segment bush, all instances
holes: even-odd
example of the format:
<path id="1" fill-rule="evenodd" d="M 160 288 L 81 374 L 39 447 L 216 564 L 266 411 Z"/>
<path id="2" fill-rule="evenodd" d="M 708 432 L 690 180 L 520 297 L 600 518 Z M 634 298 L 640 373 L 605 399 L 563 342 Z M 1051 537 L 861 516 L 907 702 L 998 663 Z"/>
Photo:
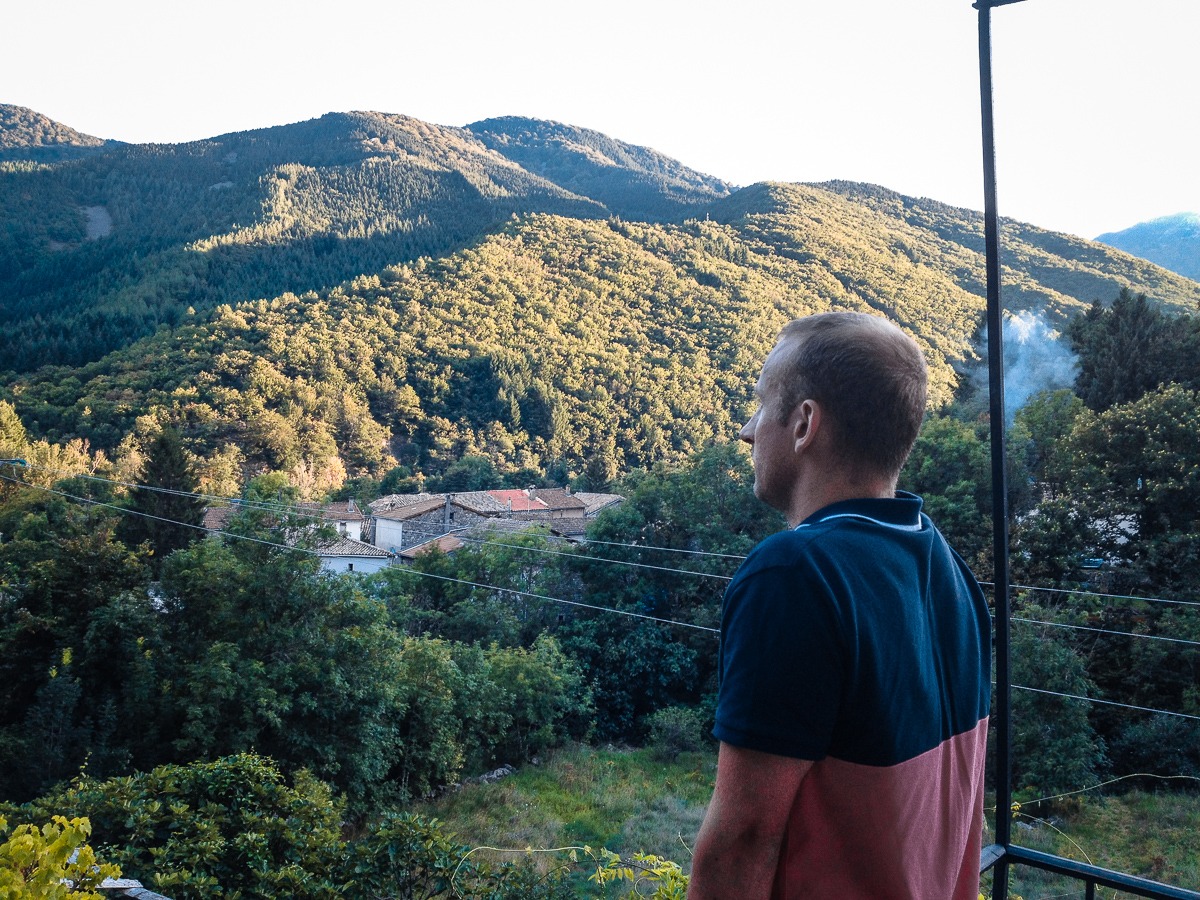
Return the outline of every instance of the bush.
<path id="1" fill-rule="evenodd" d="M 65 790 L 27 805 L 31 813 L 54 808 L 91 819 L 96 843 L 129 874 L 176 900 L 207 898 L 217 894 L 250 898 L 330 898 L 342 896 L 339 883 L 330 878 L 341 847 L 342 804 L 334 800 L 329 787 L 306 773 L 297 773 L 290 788 L 272 761 L 247 753 L 208 763 L 159 767 L 148 773 L 102 781 L 82 776 Z"/>
<path id="2" fill-rule="evenodd" d="M 1183 776 L 1200 778 L 1200 728 L 1192 722 L 1165 715 L 1155 715 L 1131 724 L 1119 731 L 1112 742 L 1110 752 L 1113 771 L 1122 774 L 1142 773 L 1167 776 Z"/>
<path id="3" fill-rule="evenodd" d="M 41 827 L 31 824 L 18 825 L 0 846 L 0 895 L 9 900 L 101 900 L 101 896 L 93 891 L 104 879 L 120 877 L 120 869 L 113 865 L 97 865 L 93 850 L 86 842 L 91 832 L 91 825 L 86 818 L 67 819 L 61 816 L 54 816 L 52 822 Z M 0 815 L 0 839 L 8 832 L 8 821 Z"/>
<path id="4" fill-rule="evenodd" d="M 562 881 L 566 871 L 559 869 L 543 875 L 526 861 L 495 866 L 470 861 L 470 849 L 445 832 L 437 820 L 409 814 L 386 818 L 365 836 L 349 845 L 346 859 L 351 880 L 345 896 L 354 900 L 375 900 L 381 898 L 400 900 L 429 900 L 446 897 L 483 898 L 490 900 L 570 900 L 577 895 Z"/>
<path id="5" fill-rule="evenodd" d="M 703 749 L 707 742 L 706 727 L 707 717 L 700 709 L 684 706 L 673 706 L 658 710 L 646 717 L 645 721 L 648 729 L 648 745 L 656 755 L 664 759 L 673 760 L 681 753 Z"/>
<path id="6" fill-rule="evenodd" d="M 176 900 L 196 900 L 218 896 L 247 900 L 283 898 L 298 900 L 426 900 L 454 896 L 508 900 L 567 900 L 575 895 L 563 881 L 566 869 L 541 874 L 527 861 L 497 866 L 471 860 L 470 851 L 436 821 L 410 815 L 388 816 L 349 842 L 342 838 L 344 803 L 332 796 L 330 787 L 305 772 L 297 773 L 290 788 L 272 760 L 248 753 L 213 762 L 161 767 L 149 773 L 103 781 L 82 777 L 64 790 L 21 807 L 19 811 L 36 819 L 48 807 L 86 812 L 96 824 L 95 837 L 107 857 L 119 861 L 126 872 Z M 0 897 L 21 900 L 48 898 L 102 900 L 88 891 L 104 878 L 121 874 L 116 866 L 95 867 L 91 849 L 81 846 L 90 833 L 89 820 L 57 817 L 41 830 L 23 824 L 0 849 Z M 76 847 L 82 847 L 76 865 L 66 861 Z M 0 838 L 6 826 L 0 817 Z"/>

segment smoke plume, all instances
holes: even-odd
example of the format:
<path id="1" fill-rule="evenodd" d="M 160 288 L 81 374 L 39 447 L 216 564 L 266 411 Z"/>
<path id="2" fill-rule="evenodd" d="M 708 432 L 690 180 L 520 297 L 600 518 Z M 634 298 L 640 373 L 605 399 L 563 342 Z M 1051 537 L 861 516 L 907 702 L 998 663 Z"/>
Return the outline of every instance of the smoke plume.
<path id="1" fill-rule="evenodd" d="M 1058 331 L 1051 328 L 1041 314 L 1030 311 L 1023 311 L 1006 317 L 1004 323 L 1005 402 L 1007 423 L 1011 424 L 1014 415 L 1035 393 L 1072 387 L 1078 370 L 1078 360 Z"/>

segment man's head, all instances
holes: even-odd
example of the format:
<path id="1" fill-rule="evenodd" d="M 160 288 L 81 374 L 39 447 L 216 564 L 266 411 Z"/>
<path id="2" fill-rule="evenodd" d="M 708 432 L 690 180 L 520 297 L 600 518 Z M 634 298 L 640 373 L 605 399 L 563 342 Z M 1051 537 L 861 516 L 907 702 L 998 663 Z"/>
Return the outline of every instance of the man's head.
<path id="1" fill-rule="evenodd" d="M 894 483 L 916 439 L 926 404 L 927 371 L 924 357 L 915 342 L 887 319 L 860 313 L 825 313 L 791 321 L 781 332 L 776 345 L 764 365 L 757 390 L 762 408 L 741 433 L 743 439 L 755 444 L 762 440 L 772 443 L 773 448 L 756 448 L 756 492 L 767 502 L 778 505 L 771 497 L 772 489 L 765 483 L 758 489 L 759 469 L 774 466 L 776 472 L 761 474 L 778 482 L 790 479 L 788 452 L 794 454 L 811 409 L 817 409 L 834 465 L 859 479 L 887 480 Z"/>

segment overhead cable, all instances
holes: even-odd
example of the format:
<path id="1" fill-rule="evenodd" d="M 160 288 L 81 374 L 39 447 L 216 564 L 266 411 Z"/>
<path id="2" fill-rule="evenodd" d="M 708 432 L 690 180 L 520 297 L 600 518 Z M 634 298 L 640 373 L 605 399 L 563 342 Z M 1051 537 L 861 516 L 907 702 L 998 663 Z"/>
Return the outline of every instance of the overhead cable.
<path id="1" fill-rule="evenodd" d="M 1010 616 L 1010 621 L 1068 629 L 1086 631 L 1098 633 L 1149 639 L 1200 647 L 1200 641 L 1141 633 L 1128 632 L 1064 623 L 1051 622 Z"/>
<path id="2" fill-rule="evenodd" d="M 1045 587 L 1017 584 L 1009 585 L 1014 590 L 1025 590 L 1043 592 L 1077 595 L 1107 599 L 1121 599 L 1157 603 L 1200 607 L 1200 601 L 1193 601 L 1141 596 L 1116 594 L 1078 589 Z M 980 581 L 980 585 L 994 588 L 994 582 Z"/>
<path id="3" fill-rule="evenodd" d="M 540 600 L 626 616 L 659 623 L 719 634 L 719 629 L 629 611 L 547 596 L 505 587 L 484 584 L 422 571 L 405 566 L 395 566 L 388 568 L 420 576 L 492 591 L 530 597 Z M 284 550 L 320 556 L 317 550 L 279 543 L 253 537 L 178 521 L 71 494 L 54 489 L 28 483 L 0 474 L 0 479 L 86 504 L 109 508 L 121 513 L 130 513 L 166 523 L 202 530 L 212 534 L 253 542 Z"/>
<path id="4" fill-rule="evenodd" d="M 659 566 L 631 561 L 614 559 L 560 551 L 550 549 L 506 543 L 492 539 L 469 538 L 458 534 L 459 539 L 469 543 L 488 545 L 568 557 L 573 559 L 602 562 L 670 573 L 712 578 L 730 582 L 733 577 L 717 574 Z"/>
<path id="5" fill-rule="evenodd" d="M 1013 683 L 1012 688 L 1040 694 L 1050 695 L 1064 698 L 1140 711 L 1182 718 L 1196 721 L 1200 721 L 1200 716 L 1139 706 L 1096 698 L 1029 687 Z"/>
<path id="6" fill-rule="evenodd" d="M 511 593 L 520 596 L 599 611 L 614 613 L 645 620 L 719 634 L 719 629 L 657 617 L 609 607 L 605 607 L 567 600 L 509 588 L 503 588 L 417 570 L 407 567 L 396 567 L 401 571 L 441 580 L 494 591 Z"/>
<path id="7" fill-rule="evenodd" d="M 81 473 L 74 473 L 29 463 L 21 459 L 21 464 L 26 468 L 120 486 L 225 503 L 235 508 L 251 508 L 265 511 L 288 512 L 300 518 L 324 519 L 311 505 L 301 505 L 272 501 L 252 500 L 185 491 L 117 480 Z M 1200 601 L 1183 600 L 1108 593 L 1078 589 L 1011 584 L 1013 590 L 1042 592 L 1094 597 L 1106 600 L 1126 600 L 1184 606 L 1200 607 Z M 745 556 L 640 544 L 592 540 L 585 537 L 579 543 L 612 546 L 633 550 L 643 550 L 712 556 L 744 561 Z M 598 557 L 576 557 L 625 565 L 655 568 L 649 565 Z M 728 576 L 711 575 L 690 570 L 675 569 L 663 567 L 662 571 L 700 575 L 730 580 Z M 431 534 L 438 530 L 418 523 L 406 523 L 405 527 Z M 980 581 L 981 586 L 994 588 L 994 582 Z M 538 552 L 552 553 L 553 551 L 530 548 Z M 16 482 L 32 487 L 38 487 L 26 482 Z M 482 539 L 471 539 L 478 543 Z"/>

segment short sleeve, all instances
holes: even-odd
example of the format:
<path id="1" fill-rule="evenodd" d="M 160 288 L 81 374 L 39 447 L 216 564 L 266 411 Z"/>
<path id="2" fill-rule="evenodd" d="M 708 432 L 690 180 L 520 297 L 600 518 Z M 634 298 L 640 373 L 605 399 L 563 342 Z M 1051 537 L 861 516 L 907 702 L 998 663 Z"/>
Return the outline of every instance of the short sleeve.
<path id="1" fill-rule="evenodd" d="M 845 678 L 845 645 L 836 608 L 826 587 L 818 579 L 808 578 L 795 566 L 773 566 L 738 574 L 728 590 L 723 605 L 719 692 L 714 735 L 718 740 L 741 748 L 815 761 L 826 757 L 837 722 Z"/>

